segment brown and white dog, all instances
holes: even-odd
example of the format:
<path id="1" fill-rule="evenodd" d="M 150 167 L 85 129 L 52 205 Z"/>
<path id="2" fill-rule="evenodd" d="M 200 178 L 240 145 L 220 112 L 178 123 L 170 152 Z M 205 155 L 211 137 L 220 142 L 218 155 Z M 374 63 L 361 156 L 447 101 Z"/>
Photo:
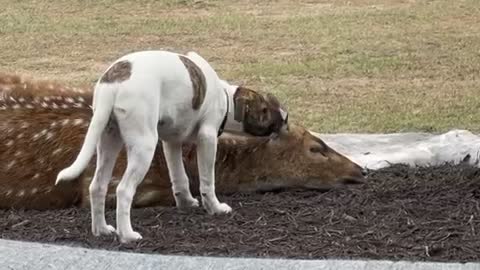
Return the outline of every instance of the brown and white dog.
<path id="1" fill-rule="evenodd" d="M 219 202 L 215 193 L 215 160 L 217 148 L 217 137 L 221 129 L 253 135 L 269 135 L 280 132 L 286 126 L 287 114 L 281 109 L 277 100 L 272 104 L 254 91 L 251 99 L 259 100 L 255 109 L 239 104 L 241 94 L 238 87 L 230 85 L 221 79 L 207 61 L 192 51 L 185 55 L 164 51 L 140 51 L 125 55 L 114 62 L 101 77 L 95 86 L 93 102 L 93 116 L 81 149 L 73 164 L 61 171 L 57 177 L 56 183 L 75 179 L 84 171 L 96 150 L 97 154 L 97 167 L 90 189 L 92 224 L 92 233 L 97 236 L 114 232 L 116 228 L 106 223 L 104 211 L 105 207 L 105 197 L 117 156 L 125 143 L 127 152 L 128 166 L 117 188 L 117 233 L 121 242 L 129 242 L 141 239 L 141 235 L 133 230 L 131 225 L 130 210 L 137 186 L 141 183 L 149 169 L 158 141 L 162 142 L 177 207 L 196 207 L 200 204 L 192 195 L 182 159 L 182 145 L 188 141 L 197 144 L 198 164 L 202 204 L 208 213 L 213 214 L 229 213 L 232 209 L 227 204 Z"/>

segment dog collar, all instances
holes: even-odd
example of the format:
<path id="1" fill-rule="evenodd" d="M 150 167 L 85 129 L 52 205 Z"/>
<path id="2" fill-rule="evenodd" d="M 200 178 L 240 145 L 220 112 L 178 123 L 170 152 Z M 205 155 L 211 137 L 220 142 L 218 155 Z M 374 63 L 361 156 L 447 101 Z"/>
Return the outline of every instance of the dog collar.
<path id="1" fill-rule="evenodd" d="M 218 133 L 217 137 L 218 137 L 223 133 L 224 129 L 225 126 L 227 121 L 229 110 L 229 99 L 227 91 L 226 91 L 224 87 L 225 96 L 226 94 L 227 108 L 226 113 L 222 122 L 218 131 Z"/>

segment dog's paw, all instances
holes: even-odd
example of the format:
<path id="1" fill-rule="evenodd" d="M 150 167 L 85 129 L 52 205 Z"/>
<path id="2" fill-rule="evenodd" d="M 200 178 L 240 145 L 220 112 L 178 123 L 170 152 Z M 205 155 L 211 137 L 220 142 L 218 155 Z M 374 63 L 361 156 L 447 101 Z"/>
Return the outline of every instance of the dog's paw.
<path id="1" fill-rule="evenodd" d="M 225 203 L 220 203 L 216 205 L 215 206 L 206 208 L 207 212 L 210 214 L 227 214 L 231 212 L 232 210 L 232 208 L 228 205 Z"/>
<path id="2" fill-rule="evenodd" d="M 114 227 L 110 225 L 105 225 L 107 226 L 98 226 L 92 227 L 92 232 L 94 236 L 109 235 L 115 232 L 115 228 Z"/>
<path id="3" fill-rule="evenodd" d="M 175 199 L 177 208 L 181 208 L 181 209 L 193 207 L 197 207 L 199 206 L 199 202 L 198 199 L 194 198 L 191 196 L 186 198 L 178 196 L 176 196 Z"/>
<path id="4" fill-rule="evenodd" d="M 124 244 L 125 244 L 141 240 L 142 238 L 141 234 L 137 232 L 133 231 L 132 232 L 121 234 L 123 235 L 119 235 L 120 242 Z"/>

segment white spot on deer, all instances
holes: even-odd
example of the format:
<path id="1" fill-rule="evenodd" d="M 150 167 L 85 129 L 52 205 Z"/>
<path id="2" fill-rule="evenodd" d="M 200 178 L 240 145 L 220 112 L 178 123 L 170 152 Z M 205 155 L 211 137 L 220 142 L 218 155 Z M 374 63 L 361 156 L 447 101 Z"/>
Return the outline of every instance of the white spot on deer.
<path id="1" fill-rule="evenodd" d="M 52 108 L 54 109 L 58 109 L 59 107 L 56 103 L 52 103 Z"/>
<path id="2" fill-rule="evenodd" d="M 24 196 L 25 192 L 24 190 L 20 190 L 17 194 L 18 197 L 20 197 Z"/>
<path id="3" fill-rule="evenodd" d="M 50 140 L 54 135 L 52 132 L 48 132 L 46 135 L 46 140 Z"/>
<path id="4" fill-rule="evenodd" d="M 35 135 L 34 133 L 33 140 L 37 140 L 41 135 L 40 133 L 36 133 Z"/>
<path id="5" fill-rule="evenodd" d="M 78 108 L 84 107 L 83 106 L 83 104 L 79 103 L 75 103 L 73 106 L 73 107 Z"/>
<path id="6" fill-rule="evenodd" d="M 64 100 L 66 100 L 66 102 L 70 103 L 74 103 L 75 102 L 73 98 L 69 97 L 68 97 Z"/>
<path id="7" fill-rule="evenodd" d="M 33 177 L 33 179 L 38 179 L 40 176 L 39 172 L 38 174 L 37 172 Z"/>
<path id="8" fill-rule="evenodd" d="M 61 152 L 62 150 L 62 148 L 58 148 L 51 153 L 54 155 L 55 155 Z"/>
<path id="9" fill-rule="evenodd" d="M 6 169 L 9 170 L 15 165 L 16 161 L 14 160 L 11 161 L 7 164 Z"/>
<path id="10" fill-rule="evenodd" d="M 16 151 L 14 155 L 16 157 L 20 156 L 24 153 L 23 152 L 19 150 L 20 151 Z"/>
<path id="11" fill-rule="evenodd" d="M 49 84 L 48 87 L 48 89 L 53 90 L 55 88 L 53 84 Z"/>
<path id="12" fill-rule="evenodd" d="M 70 107 L 66 104 L 62 104 L 61 106 L 63 109 L 67 109 Z"/>
<path id="13" fill-rule="evenodd" d="M 51 98 L 49 97 L 44 97 L 44 101 L 48 102 L 48 100 L 49 102 Z"/>
<path id="14" fill-rule="evenodd" d="M 14 129 L 13 128 L 9 128 L 7 131 L 7 133 L 12 133 Z"/>
<path id="15" fill-rule="evenodd" d="M 27 104 L 25 107 L 29 109 L 33 109 L 35 107 L 30 104 Z"/>
<path id="16" fill-rule="evenodd" d="M 40 103 L 40 97 L 36 97 L 33 99 L 33 103 Z"/>
<path id="17" fill-rule="evenodd" d="M 13 191 L 14 190 L 10 189 L 6 192 L 6 196 L 9 196 Z"/>
<path id="18" fill-rule="evenodd" d="M 62 125 L 64 126 L 68 125 L 68 124 L 70 121 L 70 119 L 66 119 L 62 121 Z"/>
<path id="19" fill-rule="evenodd" d="M 17 135 L 17 139 L 20 139 L 24 137 L 24 133 L 21 133 Z"/>
<path id="20" fill-rule="evenodd" d="M 85 99 L 82 97 L 78 97 L 78 99 L 77 97 L 78 101 L 83 103 L 84 101 L 85 103 Z M 80 92 L 83 93 L 83 91 Z"/>
<path id="21" fill-rule="evenodd" d="M 25 103 L 25 100 L 22 96 L 20 99 L 19 97 L 19 102 L 23 103 L 24 101 Z"/>
<path id="22" fill-rule="evenodd" d="M 44 102 L 42 102 L 41 105 L 43 108 L 47 108 L 48 106 L 48 104 Z"/>
<path id="23" fill-rule="evenodd" d="M 33 188 L 31 191 L 31 193 L 32 195 L 36 193 L 37 193 L 38 189 L 37 188 Z"/>
<path id="24" fill-rule="evenodd" d="M 26 129 L 24 128 L 28 128 L 30 124 L 27 122 L 23 122 L 21 126 L 21 128 Z"/>
<path id="25" fill-rule="evenodd" d="M 13 102 L 18 102 L 12 97 L 10 97 L 10 100 Z"/>
<path id="26" fill-rule="evenodd" d="M 55 121 L 51 123 L 50 126 L 52 128 L 56 127 L 57 123 Z"/>
<path id="27" fill-rule="evenodd" d="M 11 107 L 14 109 L 18 109 L 22 107 L 18 104 L 16 104 Z"/>
<path id="28" fill-rule="evenodd" d="M 13 145 L 14 143 L 14 141 L 12 140 L 10 140 L 6 143 L 4 144 L 8 147 L 9 147 Z"/>
<path id="29" fill-rule="evenodd" d="M 8 109 L 4 106 L 0 106 L 0 110 L 5 110 Z"/>
<path id="30" fill-rule="evenodd" d="M 73 123 L 73 125 L 81 125 L 83 123 L 83 119 L 75 119 Z"/>

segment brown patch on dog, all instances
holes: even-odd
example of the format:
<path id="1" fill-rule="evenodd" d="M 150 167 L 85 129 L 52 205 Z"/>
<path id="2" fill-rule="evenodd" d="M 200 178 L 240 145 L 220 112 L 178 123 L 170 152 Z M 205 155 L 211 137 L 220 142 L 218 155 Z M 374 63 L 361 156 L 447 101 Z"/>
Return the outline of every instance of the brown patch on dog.
<path id="1" fill-rule="evenodd" d="M 204 74 L 196 64 L 185 56 L 179 56 L 180 59 L 185 66 L 189 73 L 192 84 L 193 91 L 192 106 L 193 110 L 198 110 L 201 106 L 204 100 L 206 93 L 206 80 Z"/>
<path id="2" fill-rule="evenodd" d="M 108 83 L 121 82 L 126 80 L 131 77 L 131 72 L 132 64 L 128 61 L 120 61 L 116 63 L 102 76 L 102 77 L 100 81 L 102 83 Z"/>

